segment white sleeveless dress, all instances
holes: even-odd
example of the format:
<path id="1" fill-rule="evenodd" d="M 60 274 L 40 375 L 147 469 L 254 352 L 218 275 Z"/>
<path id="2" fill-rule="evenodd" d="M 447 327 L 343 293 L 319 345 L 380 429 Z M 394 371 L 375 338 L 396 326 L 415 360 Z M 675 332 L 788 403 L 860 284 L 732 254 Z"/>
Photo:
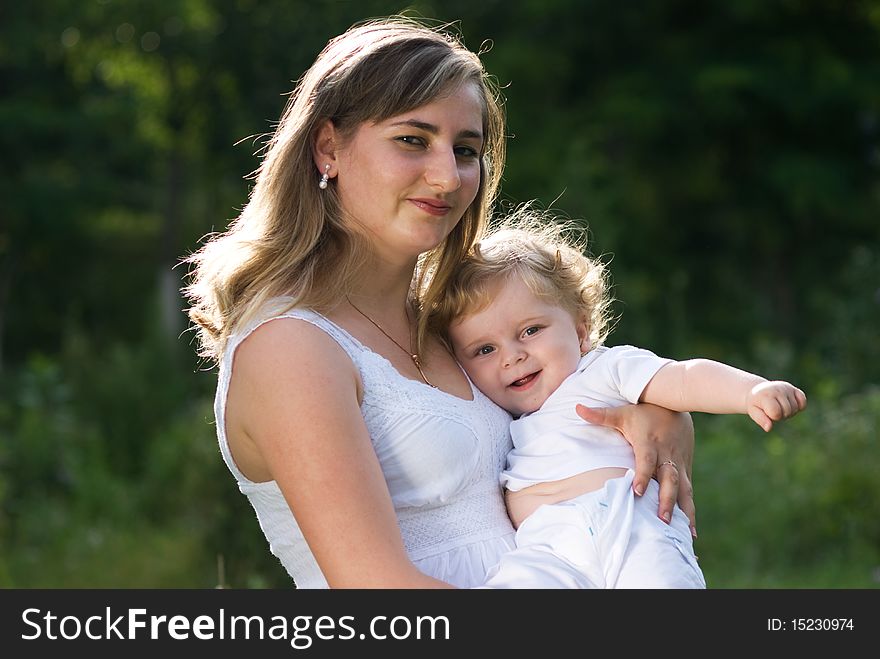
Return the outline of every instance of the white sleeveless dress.
<path id="1" fill-rule="evenodd" d="M 276 482 L 251 482 L 238 470 L 230 453 L 225 431 L 225 409 L 235 350 L 247 336 L 263 323 L 279 318 L 296 318 L 310 323 L 327 333 L 346 351 L 359 371 L 365 388 L 361 410 L 389 489 L 408 556 L 422 572 L 462 588 L 482 585 L 487 571 L 514 545 L 515 532 L 506 514 L 499 477 L 511 445 L 509 427 L 511 417 L 471 384 L 472 400 L 468 401 L 402 376 L 387 359 L 367 348 L 342 328 L 313 311 L 296 309 L 258 320 L 230 339 L 220 364 L 215 410 L 219 445 L 225 463 L 254 508 L 273 555 L 277 556 L 299 588 L 327 588 L 327 584 Z"/>

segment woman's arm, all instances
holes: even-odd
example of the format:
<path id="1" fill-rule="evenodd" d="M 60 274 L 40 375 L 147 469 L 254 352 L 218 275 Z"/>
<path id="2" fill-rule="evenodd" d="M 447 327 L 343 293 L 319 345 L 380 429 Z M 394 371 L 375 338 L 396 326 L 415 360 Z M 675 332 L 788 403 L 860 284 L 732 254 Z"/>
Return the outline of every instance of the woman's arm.
<path id="1" fill-rule="evenodd" d="M 255 331 L 237 350 L 227 406 L 227 434 L 235 438 L 241 454 L 252 458 L 251 472 L 264 471 L 277 482 L 330 586 L 336 588 L 434 588 L 450 586 L 419 572 L 407 557 L 387 486 L 359 408 L 359 379 L 355 367 L 343 350 L 324 333 L 301 320 L 281 319 L 267 323 Z"/>
<path id="2" fill-rule="evenodd" d="M 643 494 L 650 479 L 656 475 L 660 488 L 658 516 L 668 523 L 676 500 L 689 519 L 692 535 L 696 538 L 696 526 L 691 475 L 694 446 L 694 433 L 693 424 L 689 414 L 676 412 L 652 404 L 643 403 L 611 408 L 589 408 L 578 404 L 575 411 L 587 422 L 612 428 L 620 432 L 634 448 L 636 469 L 633 488 L 637 495 Z"/>

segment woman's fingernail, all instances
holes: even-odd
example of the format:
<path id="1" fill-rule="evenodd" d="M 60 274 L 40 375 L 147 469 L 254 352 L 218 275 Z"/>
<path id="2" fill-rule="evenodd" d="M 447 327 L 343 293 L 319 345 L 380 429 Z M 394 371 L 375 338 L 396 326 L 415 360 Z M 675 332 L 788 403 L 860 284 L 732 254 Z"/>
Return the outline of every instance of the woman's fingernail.
<path id="1" fill-rule="evenodd" d="M 640 484 L 638 484 L 634 487 L 635 491 L 638 496 L 642 496 L 644 493 L 644 485 Z"/>
<path id="2" fill-rule="evenodd" d="M 693 538 L 697 538 L 698 536 L 695 526 L 691 526 L 690 529 L 691 533 Z"/>
<path id="3" fill-rule="evenodd" d="M 669 524 L 671 520 L 671 515 L 668 511 L 663 513 L 662 518 L 665 523 Z"/>

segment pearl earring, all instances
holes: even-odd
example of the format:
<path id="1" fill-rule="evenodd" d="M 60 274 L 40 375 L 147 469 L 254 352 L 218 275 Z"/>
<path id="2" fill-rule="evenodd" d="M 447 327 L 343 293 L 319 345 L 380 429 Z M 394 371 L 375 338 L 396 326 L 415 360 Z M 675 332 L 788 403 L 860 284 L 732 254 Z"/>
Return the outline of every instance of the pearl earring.
<path id="1" fill-rule="evenodd" d="M 329 175 L 328 173 L 331 166 L 330 164 L 326 164 L 324 173 L 323 173 L 319 182 L 318 186 L 322 191 L 328 187 Z"/>

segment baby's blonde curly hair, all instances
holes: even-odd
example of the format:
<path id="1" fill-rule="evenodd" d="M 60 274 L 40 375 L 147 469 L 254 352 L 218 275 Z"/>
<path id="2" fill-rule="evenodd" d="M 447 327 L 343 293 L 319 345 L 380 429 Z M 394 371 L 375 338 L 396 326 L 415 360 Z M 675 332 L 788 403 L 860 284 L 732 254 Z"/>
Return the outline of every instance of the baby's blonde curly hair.
<path id="1" fill-rule="evenodd" d="M 612 327 L 610 281 L 607 266 L 598 259 L 586 255 L 587 231 L 571 222 L 561 222 L 545 213 L 526 207 L 518 210 L 492 228 L 487 235 L 474 245 L 450 277 L 443 295 L 429 309 L 428 326 L 449 343 L 448 329 L 456 320 L 484 309 L 491 301 L 492 283 L 511 276 L 518 275 L 535 296 L 547 302 L 563 307 L 577 319 L 588 323 L 591 350 L 605 341 Z"/>

